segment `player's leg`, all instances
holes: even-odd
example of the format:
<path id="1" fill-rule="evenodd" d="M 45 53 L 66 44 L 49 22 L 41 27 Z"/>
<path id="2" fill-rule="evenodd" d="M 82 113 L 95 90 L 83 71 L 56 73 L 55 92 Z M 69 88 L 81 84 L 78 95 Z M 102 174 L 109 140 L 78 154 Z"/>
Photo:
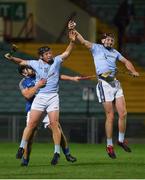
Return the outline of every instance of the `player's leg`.
<path id="1" fill-rule="evenodd" d="M 112 138 L 113 134 L 113 130 L 114 114 L 113 103 L 111 102 L 104 102 L 103 105 L 105 111 L 106 117 L 105 128 L 107 139 L 107 147 L 106 149 L 109 156 L 114 159 L 115 157 L 116 159 L 116 157 L 113 146 L 113 142 Z"/>
<path id="2" fill-rule="evenodd" d="M 39 121 L 40 121 L 44 111 L 47 105 L 48 100 L 47 97 L 45 97 L 40 94 L 38 94 L 33 101 L 31 108 L 30 115 L 30 119 L 25 129 L 24 130 L 23 136 L 22 139 L 20 146 L 20 147 L 17 154 L 17 158 L 21 159 L 23 155 L 24 151 L 24 149 L 27 145 L 29 141 L 33 134 L 34 130 L 38 125 Z"/>
<path id="3" fill-rule="evenodd" d="M 59 126 L 59 97 L 57 93 L 52 93 L 54 94 L 50 94 L 49 93 L 47 102 L 48 104 L 46 110 L 47 114 L 48 112 L 48 117 L 50 121 L 50 125 L 52 130 L 52 135 L 54 143 L 54 154 L 53 158 L 51 162 L 52 165 L 56 165 L 57 164 L 60 157 L 60 146 L 61 134 Z"/>
<path id="4" fill-rule="evenodd" d="M 21 166 L 28 166 L 30 160 L 30 156 L 32 149 L 32 145 L 35 137 L 37 133 L 37 128 L 35 128 L 34 131 L 31 136 L 29 140 L 27 145 L 26 146 L 24 150 L 24 153 L 22 159 Z"/>
<path id="5" fill-rule="evenodd" d="M 107 148 L 106 148 L 108 155 L 112 158 L 116 158 L 115 152 L 114 151 L 112 137 L 113 133 L 113 129 L 114 113 L 113 101 L 114 99 L 114 86 L 113 88 L 110 84 L 103 80 L 99 80 L 99 81 L 96 88 L 98 99 L 101 104 L 102 102 L 105 111 L 106 117 L 105 126 L 107 141 Z"/>
<path id="6" fill-rule="evenodd" d="M 119 117 L 118 124 L 119 132 L 118 141 L 118 145 L 122 147 L 126 152 L 131 152 L 131 149 L 127 146 L 127 142 L 124 140 L 126 128 L 126 121 L 127 115 L 126 104 L 124 96 L 122 96 L 120 97 L 115 100 L 115 104 Z"/>
<path id="7" fill-rule="evenodd" d="M 57 164 L 60 157 L 60 148 L 61 132 L 59 126 L 59 121 L 58 123 L 59 119 L 59 110 L 55 111 L 48 112 L 48 116 L 50 121 L 50 125 L 51 127 L 52 133 L 54 144 L 54 154 L 53 158 L 51 162 L 52 165 L 56 165 Z"/>
<path id="8" fill-rule="evenodd" d="M 60 125 L 59 123 L 59 127 L 61 132 L 61 138 L 60 145 L 65 156 L 67 161 L 74 162 L 77 160 L 77 159 L 70 154 L 70 151 L 68 145 L 67 140 L 64 134 Z M 48 115 L 45 115 L 44 119 L 43 117 L 44 128 L 49 128 L 52 132 L 50 124 L 50 119 L 49 121 Z"/>
<path id="9" fill-rule="evenodd" d="M 33 110 L 32 108 L 30 115 L 30 121 L 29 121 L 27 126 L 25 128 L 23 132 L 22 140 L 20 144 L 20 146 L 16 155 L 17 160 L 18 159 L 21 159 L 24 153 L 24 150 L 28 143 L 31 137 L 32 135 L 33 137 L 33 134 L 34 130 L 37 126 L 43 113 L 44 112 L 37 110 Z"/>
<path id="10" fill-rule="evenodd" d="M 63 152 L 65 156 L 67 161 L 74 162 L 77 160 L 77 159 L 70 154 L 70 151 L 66 137 L 64 134 L 64 133 L 60 124 L 59 123 L 59 127 L 61 131 L 61 140 L 60 144 Z"/>
<path id="11" fill-rule="evenodd" d="M 37 132 L 37 128 L 35 128 L 33 133 L 31 137 L 30 136 L 30 140 L 29 140 L 27 145 L 26 146 L 24 150 L 24 152 L 21 163 L 21 166 L 28 166 L 30 158 L 30 154 L 32 149 L 32 145 L 35 135 L 36 137 Z M 26 124 L 27 126 L 30 119 L 30 111 L 28 111 L 27 114 Z"/>

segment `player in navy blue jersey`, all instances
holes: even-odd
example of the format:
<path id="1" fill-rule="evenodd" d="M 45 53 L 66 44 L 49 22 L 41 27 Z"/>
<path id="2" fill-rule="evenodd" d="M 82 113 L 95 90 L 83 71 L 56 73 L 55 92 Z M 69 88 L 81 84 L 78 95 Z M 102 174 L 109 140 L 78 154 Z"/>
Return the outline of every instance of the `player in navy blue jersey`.
<path id="1" fill-rule="evenodd" d="M 36 81 L 35 72 L 33 68 L 29 66 L 19 66 L 18 69 L 19 73 L 25 77 L 20 81 L 19 86 L 20 89 L 22 94 L 25 97 L 26 101 L 26 105 L 25 109 L 27 114 L 27 125 L 29 121 L 29 119 L 31 106 L 36 94 L 39 89 L 39 88 L 43 87 L 46 83 L 43 78 L 36 83 Z M 61 132 L 61 145 L 62 149 L 67 161 L 74 162 L 76 161 L 76 158 L 71 155 L 69 149 L 66 137 L 65 136 L 60 125 L 59 123 L 59 125 Z M 23 156 L 21 165 L 23 166 L 27 166 L 29 162 L 31 150 L 32 142 L 33 144 L 33 139 L 37 131 L 37 128 L 35 128 L 35 129 L 32 136 L 27 145 Z M 78 81 L 82 78 L 78 76 L 71 77 L 73 76 L 71 76 L 65 75 L 61 75 L 60 78 L 61 80 L 65 80 Z M 50 123 L 50 122 L 48 117 L 45 112 L 43 118 L 44 127 L 46 128 L 50 128 L 51 130 Z M 21 149 L 21 145 L 20 143 L 20 147 Z"/>

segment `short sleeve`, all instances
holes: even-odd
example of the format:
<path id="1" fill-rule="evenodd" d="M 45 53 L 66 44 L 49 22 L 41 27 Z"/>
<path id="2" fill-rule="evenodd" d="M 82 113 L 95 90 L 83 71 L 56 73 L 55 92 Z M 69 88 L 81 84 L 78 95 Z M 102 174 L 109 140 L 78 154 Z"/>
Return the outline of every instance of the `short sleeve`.
<path id="1" fill-rule="evenodd" d="M 63 61 L 63 60 L 59 54 L 58 57 L 57 55 L 54 59 L 54 63 L 55 61 L 56 66 L 60 66 L 60 65 Z"/>
<path id="2" fill-rule="evenodd" d="M 34 82 L 29 79 L 25 79 L 25 78 L 21 80 L 19 84 L 20 91 L 21 90 L 25 90 L 23 89 L 34 87 L 35 84 L 33 83 Z"/>
<path id="3" fill-rule="evenodd" d="M 99 44 L 93 43 L 91 49 L 89 50 L 93 53 L 91 54 L 96 54 L 97 52 L 98 50 L 99 52 Z"/>
<path id="4" fill-rule="evenodd" d="M 117 54 L 117 60 L 120 60 L 124 58 L 121 53 L 120 53 L 117 51 L 116 50 Z"/>
<path id="5" fill-rule="evenodd" d="M 38 60 L 28 60 L 27 63 L 27 65 L 33 67 L 31 68 L 36 69 L 38 64 Z"/>
<path id="6" fill-rule="evenodd" d="M 25 89 L 26 87 L 26 85 L 24 79 L 22 79 L 19 84 L 19 88 L 21 91 Z"/>

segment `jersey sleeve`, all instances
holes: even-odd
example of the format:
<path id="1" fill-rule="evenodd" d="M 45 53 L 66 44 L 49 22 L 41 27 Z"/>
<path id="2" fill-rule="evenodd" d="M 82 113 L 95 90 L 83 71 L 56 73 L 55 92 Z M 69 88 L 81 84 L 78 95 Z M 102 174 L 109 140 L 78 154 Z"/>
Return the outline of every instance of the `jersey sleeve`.
<path id="1" fill-rule="evenodd" d="M 30 66 L 35 70 L 36 69 L 38 64 L 38 60 L 28 60 L 27 63 L 28 66 Z"/>
<path id="2" fill-rule="evenodd" d="M 21 80 L 19 84 L 20 91 L 21 90 L 25 90 L 23 89 L 34 87 L 34 86 L 33 82 L 29 79 L 25 79 L 25 78 Z"/>
<path id="3" fill-rule="evenodd" d="M 58 57 L 57 55 L 54 59 L 55 64 L 56 62 L 56 66 L 60 66 L 63 61 L 63 60 L 59 54 Z"/>
<path id="4" fill-rule="evenodd" d="M 19 84 L 19 88 L 21 91 L 25 89 L 26 88 L 27 88 L 26 84 L 24 79 L 22 79 Z"/>
<path id="5" fill-rule="evenodd" d="M 99 50 L 99 44 L 93 43 L 91 49 L 89 50 L 93 53 L 91 54 L 96 54 Z"/>
<path id="6" fill-rule="evenodd" d="M 124 58 L 124 56 L 122 56 L 122 54 L 117 51 L 116 50 L 117 54 L 117 60 L 120 60 Z"/>

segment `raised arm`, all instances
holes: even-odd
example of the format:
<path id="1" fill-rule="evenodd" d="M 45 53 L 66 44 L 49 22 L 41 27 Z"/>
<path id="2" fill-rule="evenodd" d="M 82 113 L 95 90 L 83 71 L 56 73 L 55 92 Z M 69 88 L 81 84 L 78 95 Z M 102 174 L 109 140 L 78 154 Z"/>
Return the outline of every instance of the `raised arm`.
<path id="1" fill-rule="evenodd" d="M 123 64 L 124 62 L 125 67 L 132 73 L 130 74 L 136 77 L 140 76 L 139 75 L 139 74 L 135 69 L 133 65 L 130 61 L 125 58 L 123 58 L 120 60 Z"/>
<path id="2" fill-rule="evenodd" d="M 75 29 L 76 23 L 73 21 L 69 21 L 68 25 L 68 29 L 71 31 L 73 31 L 77 34 L 76 35 L 77 40 L 87 48 L 90 49 L 92 48 L 92 42 L 88 42 L 90 41 L 84 39 L 82 35 Z"/>
<path id="3" fill-rule="evenodd" d="M 71 53 L 74 46 L 74 45 L 76 38 L 76 33 L 72 31 L 70 31 L 69 34 L 70 43 L 69 44 L 65 51 L 60 55 L 63 60 L 64 60 L 69 57 L 69 56 Z"/>
<path id="4" fill-rule="evenodd" d="M 89 41 L 84 39 L 82 35 L 77 31 L 75 29 L 75 31 L 77 35 L 78 36 L 76 36 L 78 41 L 87 48 L 90 49 L 92 48 L 92 42 Z"/>
<path id="5" fill-rule="evenodd" d="M 27 65 L 27 61 L 20 58 L 18 58 L 10 55 L 12 54 L 8 53 L 4 55 L 5 58 L 17 64 L 22 65 Z"/>
<path id="6" fill-rule="evenodd" d="M 46 84 L 46 80 L 42 79 L 39 81 L 38 82 L 34 87 L 26 88 L 22 89 L 21 92 L 23 96 L 27 99 L 31 99 L 34 95 L 35 97 L 35 95 L 39 89 L 45 86 Z"/>

